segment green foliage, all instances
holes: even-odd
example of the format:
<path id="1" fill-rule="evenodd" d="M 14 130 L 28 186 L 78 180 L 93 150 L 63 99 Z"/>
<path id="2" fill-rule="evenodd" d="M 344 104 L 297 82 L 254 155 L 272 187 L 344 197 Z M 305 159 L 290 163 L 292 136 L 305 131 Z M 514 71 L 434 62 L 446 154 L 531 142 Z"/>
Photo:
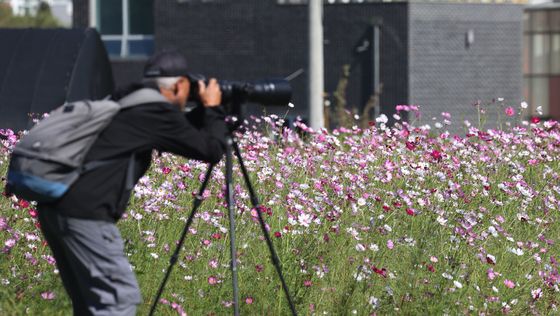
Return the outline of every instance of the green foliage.
<path id="1" fill-rule="evenodd" d="M 53 16 L 49 5 L 43 2 L 40 5 L 36 15 L 17 16 L 13 14 L 10 6 L 5 3 L 0 3 L 0 27 L 5 28 L 52 28 L 61 27 L 61 25 L 57 19 Z"/>

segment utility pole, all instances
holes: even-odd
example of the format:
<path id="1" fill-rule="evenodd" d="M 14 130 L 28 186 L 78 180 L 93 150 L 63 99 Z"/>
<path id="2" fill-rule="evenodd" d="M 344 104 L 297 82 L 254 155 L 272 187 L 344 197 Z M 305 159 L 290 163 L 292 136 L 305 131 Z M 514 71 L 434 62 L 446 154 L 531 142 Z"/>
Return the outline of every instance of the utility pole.
<path id="1" fill-rule="evenodd" d="M 310 125 L 313 129 L 317 130 L 324 127 L 324 107 L 323 103 L 324 83 L 323 40 L 323 26 L 322 22 L 323 8 L 323 0 L 308 0 L 309 22 L 309 48 L 308 65 L 309 69 L 308 74 L 308 101 L 310 112 Z"/>

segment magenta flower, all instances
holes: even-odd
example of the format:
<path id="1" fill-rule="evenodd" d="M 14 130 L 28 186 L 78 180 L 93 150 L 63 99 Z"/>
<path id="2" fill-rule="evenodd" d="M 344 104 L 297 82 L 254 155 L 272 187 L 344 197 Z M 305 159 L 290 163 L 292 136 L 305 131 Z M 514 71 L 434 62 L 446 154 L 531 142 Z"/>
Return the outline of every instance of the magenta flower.
<path id="1" fill-rule="evenodd" d="M 505 114 L 508 116 L 512 116 L 515 115 L 515 110 L 511 107 L 507 107 L 505 110 Z"/>
<path id="2" fill-rule="evenodd" d="M 442 155 L 440 151 L 436 150 L 433 150 L 430 154 L 430 155 L 434 160 L 438 160 L 438 161 L 442 159 Z"/>

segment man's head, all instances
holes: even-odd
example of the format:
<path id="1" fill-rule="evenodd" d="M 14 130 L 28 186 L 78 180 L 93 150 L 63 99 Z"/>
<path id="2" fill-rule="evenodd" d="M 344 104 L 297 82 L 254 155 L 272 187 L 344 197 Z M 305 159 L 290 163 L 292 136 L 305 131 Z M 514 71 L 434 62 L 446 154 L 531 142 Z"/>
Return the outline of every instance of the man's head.
<path id="1" fill-rule="evenodd" d="M 144 69 L 144 83 L 151 84 L 157 86 L 164 97 L 171 103 L 177 106 L 182 110 L 185 108 L 190 91 L 190 83 L 186 59 L 182 54 L 175 50 L 167 50 L 153 55 L 147 62 Z"/>

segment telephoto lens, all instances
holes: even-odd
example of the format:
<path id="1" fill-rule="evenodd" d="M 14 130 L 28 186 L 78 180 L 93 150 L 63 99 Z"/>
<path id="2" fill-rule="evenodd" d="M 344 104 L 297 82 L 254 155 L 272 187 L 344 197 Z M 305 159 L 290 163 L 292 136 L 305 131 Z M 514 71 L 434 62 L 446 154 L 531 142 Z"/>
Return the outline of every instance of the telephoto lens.
<path id="1" fill-rule="evenodd" d="M 227 104 L 231 102 L 246 103 L 244 102 L 257 103 L 266 106 L 287 106 L 291 100 L 292 90 L 288 81 L 284 79 L 279 78 L 275 79 L 265 79 L 245 82 L 239 81 L 234 81 L 220 80 L 218 81 L 222 95 L 222 104 Z M 191 89 L 189 99 L 193 101 L 199 101 L 198 86 L 198 81 L 202 79 L 207 85 L 208 81 L 203 75 L 190 75 Z"/>

